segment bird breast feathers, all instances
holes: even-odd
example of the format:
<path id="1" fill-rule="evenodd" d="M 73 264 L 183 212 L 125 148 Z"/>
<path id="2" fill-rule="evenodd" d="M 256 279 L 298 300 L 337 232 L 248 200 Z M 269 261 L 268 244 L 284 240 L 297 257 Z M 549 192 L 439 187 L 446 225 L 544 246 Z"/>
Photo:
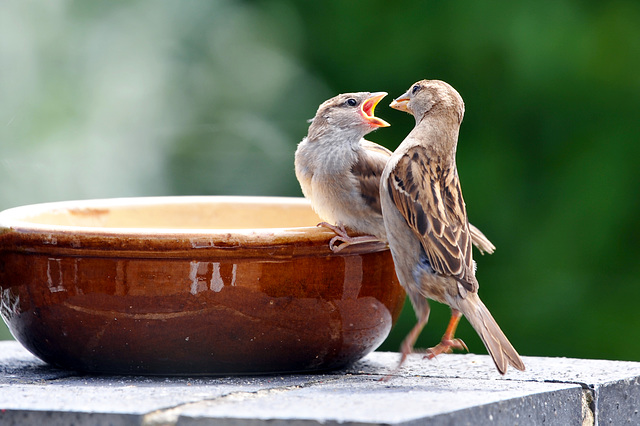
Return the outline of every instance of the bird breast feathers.
<path id="1" fill-rule="evenodd" d="M 408 225 L 420 240 L 433 269 L 440 274 L 455 277 L 467 290 L 474 291 L 478 288 L 475 277 L 471 249 L 471 240 L 456 170 L 447 169 L 429 157 L 425 147 L 417 145 L 407 149 L 397 158 L 393 158 L 388 167 L 392 167 L 386 182 L 388 194 Z"/>

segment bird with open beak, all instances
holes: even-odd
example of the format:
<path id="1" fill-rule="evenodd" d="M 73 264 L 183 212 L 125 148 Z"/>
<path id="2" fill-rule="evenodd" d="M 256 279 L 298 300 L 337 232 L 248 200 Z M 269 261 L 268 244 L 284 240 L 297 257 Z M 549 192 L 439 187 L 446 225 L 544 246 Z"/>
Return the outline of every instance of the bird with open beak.
<path id="1" fill-rule="evenodd" d="M 476 267 L 471 248 L 472 235 L 462 194 L 455 160 L 459 131 L 464 113 L 464 103 L 458 92 L 446 82 L 435 80 L 422 80 L 411 86 L 408 91 L 393 101 L 391 107 L 411 114 L 415 117 L 416 125 L 389 159 L 382 174 L 380 188 L 381 207 L 389 246 L 393 257 L 398 278 L 412 302 L 418 321 L 402 343 L 400 366 L 413 349 L 416 339 L 427 322 L 430 309 L 427 298 L 449 305 L 452 311 L 451 321 L 440 343 L 427 351 L 427 357 L 432 358 L 441 353 L 448 353 L 455 349 L 468 349 L 462 341 L 453 337 L 462 314 L 466 317 L 481 338 L 500 373 L 505 374 L 509 365 L 519 370 L 525 370 L 524 363 L 478 296 L 478 282 L 475 275 Z"/>
<path id="2" fill-rule="evenodd" d="M 379 179 L 390 153 L 387 149 L 364 139 L 365 135 L 378 128 L 390 126 L 387 122 L 374 115 L 375 108 L 387 92 L 357 92 L 337 95 L 321 104 L 309 127 L 307 136 L 299 143 L 295 155 L 295 172 L 303 193 L 319 216 L 325 221 L 318 225 L 332 229 L 337 235 L 329 241 L 332 251 L 339 251 L 350 244 L 384 240 L 384 228 L 378 195 Z M 349 236 L 345 226 L 361 236 Z"/>
<path id="3" fill-rule="evenodd" d="M 386 243 L 387 239 L 380 205 L 379 190 L 380 177 L 392 151 L 363 138 L 377 128 L 390 126 L 387 122 L 375 116 L 374 111 L 380 100 L 386 96 L 387 92 L 357 92 L 337 95 L 321 104 L 311 122 L 307 135 L 298 146 L 295 155 L 295 171 L 303 193 L 319 216 L 324 220 L 320 225 L 333 230 L 337 234 L 330 242 L 330 247 L 335 253 L 352 244 L 381 241 Z M 473 241 L 481 250 L 491 253 L 495 248 L 479 230 L 471 225 Z M 350 236 L 346 228 L 359 235 Z"/>

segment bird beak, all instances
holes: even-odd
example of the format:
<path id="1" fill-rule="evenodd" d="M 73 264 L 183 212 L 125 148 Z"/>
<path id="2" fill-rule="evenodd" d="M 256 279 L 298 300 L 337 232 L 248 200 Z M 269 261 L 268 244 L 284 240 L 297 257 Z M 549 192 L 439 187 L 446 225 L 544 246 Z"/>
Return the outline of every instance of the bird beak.
<path id="1" fill-rule="evenodd" d="M 366 121 L 373 127 L 388 127 L 391 125 L 381 118 L 375 117 L 374 112 L 375 108 L 382 98 L 383 99 L 388 93 L 386 92 L 375 92 L 377 93 L 372 93 L 371 97 L 365 100 L 362 104 L 361 108 L 361 112 Z"/>
<path id="2" fill-rule="evenodd" d="M 408 92 L 393 100 L 391 104 L 390 105 L 391 108 L 411 114 L 413 112 L 409 109 L 408 105 L 409 99 L 410 101 L 409 96 Z"/>

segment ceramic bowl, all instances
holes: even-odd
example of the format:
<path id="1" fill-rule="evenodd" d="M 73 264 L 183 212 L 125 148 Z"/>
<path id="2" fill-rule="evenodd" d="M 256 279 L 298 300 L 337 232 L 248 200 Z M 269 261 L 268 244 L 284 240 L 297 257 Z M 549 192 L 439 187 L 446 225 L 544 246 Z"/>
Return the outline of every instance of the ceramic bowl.
<path id="1" fill-rule="evenodd" d="M 327 248 L 333 232 L 314 226 L 320 221 L 305 199 L 270 197 L 211 197 L 161 197 L 95 200 L 39 204 L 10 209 L 0 213 L 0 270 L 1 314 L 15 338 L 40 359 L 59 367 L 89 372 L 120 374 L 204 375 L 298 372 L 340 368 L 360 358 L 381 345 L 400 313 L 405 295 L 397 280 L 389 250 L 380 243 L 352 246 L 337 254 Z"/>

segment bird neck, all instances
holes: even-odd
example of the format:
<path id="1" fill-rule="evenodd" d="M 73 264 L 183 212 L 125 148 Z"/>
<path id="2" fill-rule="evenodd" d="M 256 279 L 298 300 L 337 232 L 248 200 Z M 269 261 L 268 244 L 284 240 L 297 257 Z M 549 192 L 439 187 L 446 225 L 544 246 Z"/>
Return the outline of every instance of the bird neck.
<path id="1" fill-rule="evenodd" d="M 448 114 L 431 114 L 427 113 L 416 125 L 414 129 L 411 133 L 412 138 L 416 139 L 419 144 L 427 149 L 430 157 L 443 165 L 455 167 L 455 160 L 459 130 L 459 125 L 458 118 Z"/>
<path id="2" fill-rule="evenodd" d="M 360 140 L 364 137 L 362 130 L 355 127 L 339 128 L 332 126 L 312 123 L 308 131 L 307 139 L 309 143 L 335 146 L 336 149 L 345 148 L 349 148 L 351 149 L 359 144 Z"/>
<path id="3" fill-rule="evenodd" d="M 322 166 L 316 169 L 316 174 L 321 170 L 323 174 L 332 175 L 330 174 L 340 175 L 350 168 L 357 159 L 358 152 L 360 149 L 361 133 L 336 131 L 336 129 L 330 129 L 326 128 L 319 132 L 312 132 L 311 127 L 307 137 L 304 141 L 305 143 L 301 152 L 303 156 L 310 156 L 317 158 L 322 158 Z M 307 158 L 312 161 L 310 157 Z"/>

